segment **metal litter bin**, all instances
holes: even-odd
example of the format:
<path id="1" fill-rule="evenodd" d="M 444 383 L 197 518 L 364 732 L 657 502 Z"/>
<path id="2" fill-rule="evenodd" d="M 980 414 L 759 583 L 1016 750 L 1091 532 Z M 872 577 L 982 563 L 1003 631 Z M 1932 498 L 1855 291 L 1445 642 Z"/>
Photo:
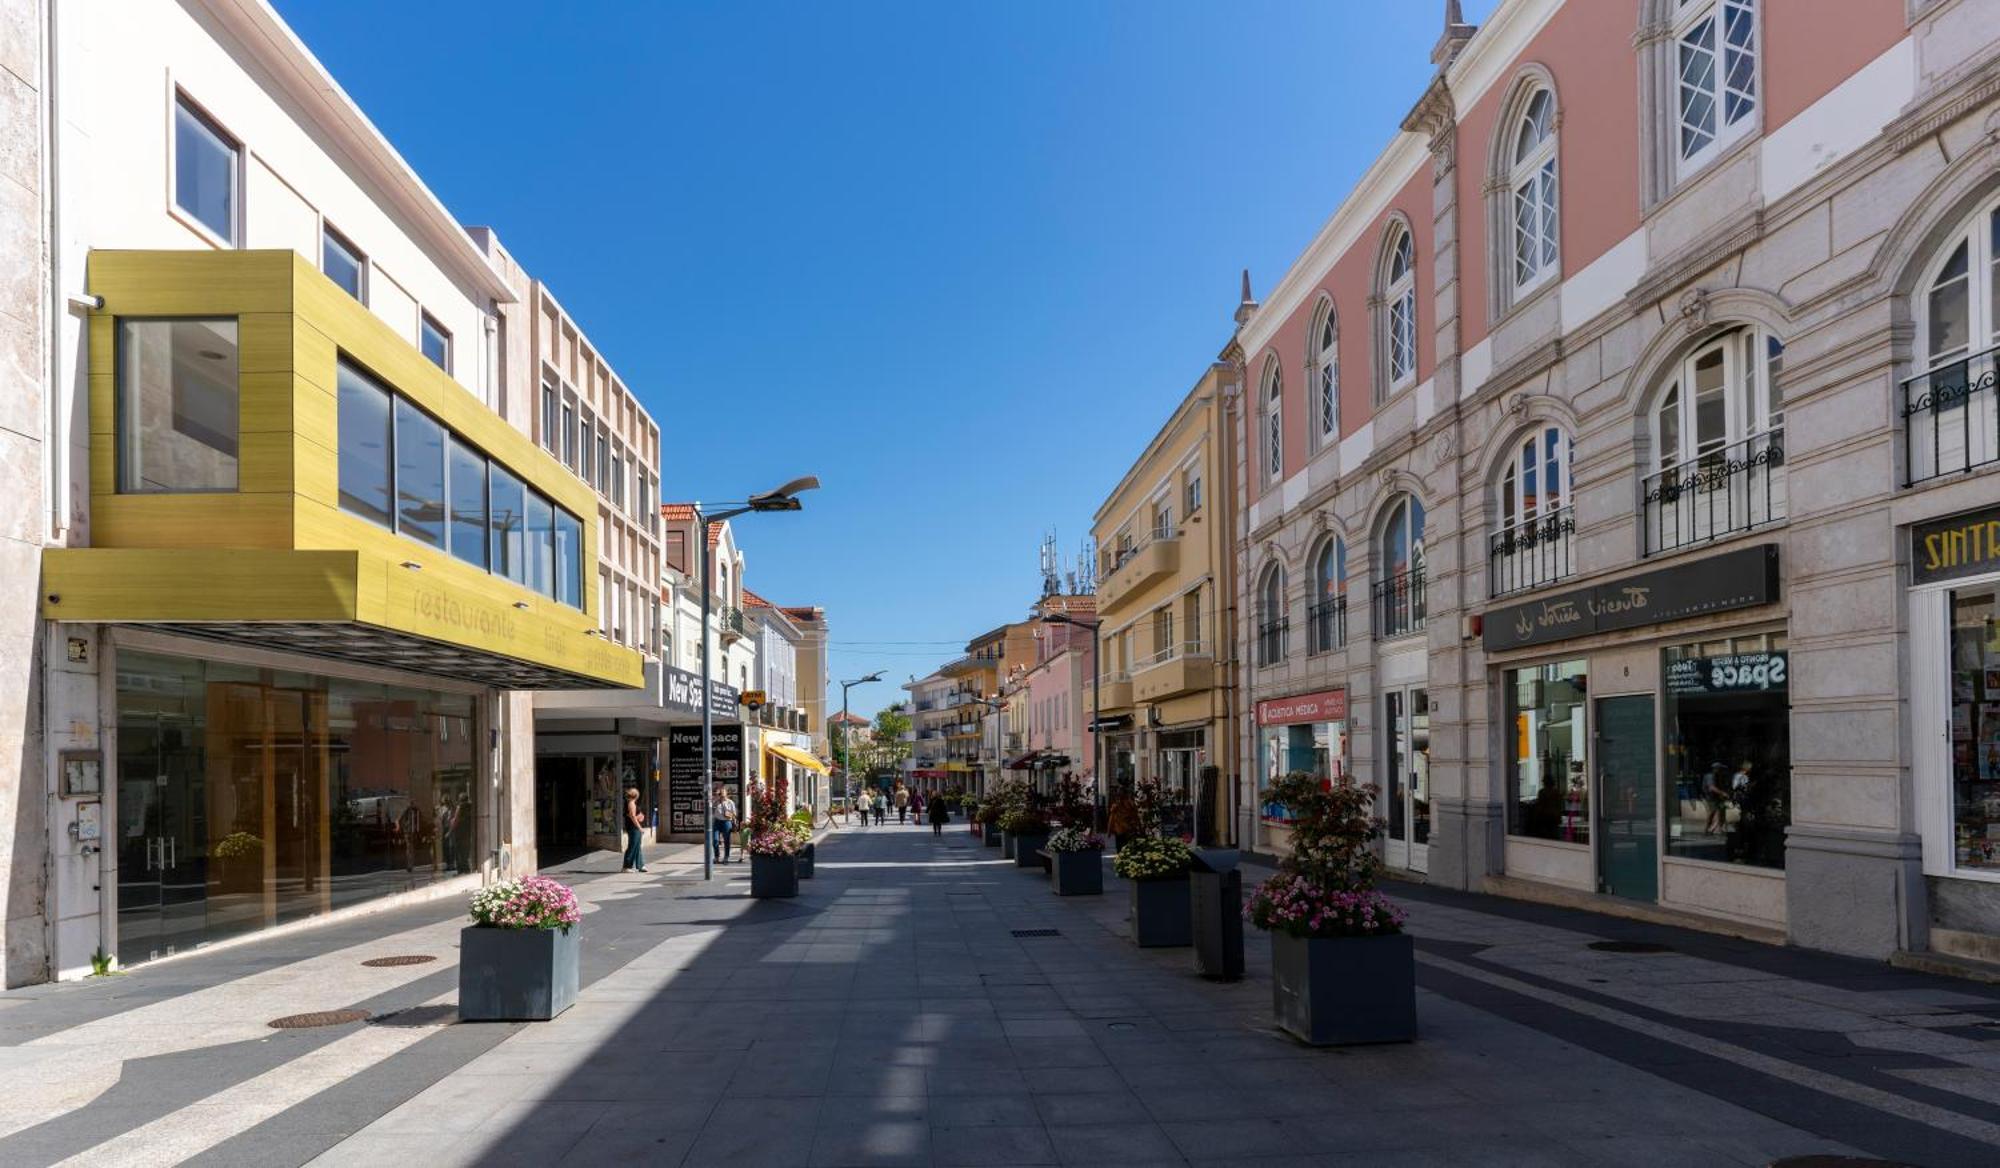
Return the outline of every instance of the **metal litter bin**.
<path id="1" fill-rule="evenodd" d="M 1244 972 L 1244 950 L 1242 904 L 1242 877 L 1237 849 L 1197 849 L 1190 874 L 1191 918 L 1195 972 L 1207 979 L 1226 981 L 1240 980 Z"/>

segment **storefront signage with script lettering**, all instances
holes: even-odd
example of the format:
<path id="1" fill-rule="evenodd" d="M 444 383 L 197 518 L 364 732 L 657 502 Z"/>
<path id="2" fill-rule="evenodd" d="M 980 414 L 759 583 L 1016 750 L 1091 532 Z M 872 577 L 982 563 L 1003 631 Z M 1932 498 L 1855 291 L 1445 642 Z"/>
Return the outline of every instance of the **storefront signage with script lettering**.
<path id="1" fill-rule="evenodd" d="M 1489 652 L 1504 651 L 1604 632 L 1639 627 L 1776 602 L 1779 594 L 1779 558 L 1777 545 L 1760 545 L 1488 611 L 1483 616 L 1483 647 Z"/>
<path id="2" fill-rule="evenodd" d="M 2000 571 L 2000 506 L 1916 525 L 1912 529 L 1912 583 L 1925 584 Z"/>

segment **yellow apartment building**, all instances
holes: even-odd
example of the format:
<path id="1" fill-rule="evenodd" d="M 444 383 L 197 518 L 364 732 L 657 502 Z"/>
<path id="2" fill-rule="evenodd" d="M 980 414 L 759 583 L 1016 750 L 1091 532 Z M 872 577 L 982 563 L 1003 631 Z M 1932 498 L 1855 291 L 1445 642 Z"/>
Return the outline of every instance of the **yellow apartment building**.
<path id="1" fill-rule="evenodd" d="M 1232 694 L 1235 659 L 1229 630 L 1235 607 L 1230 506 L 1221 495 L 1235 479 L 1220 397 L 1227 367 L 1215 364 L 1188 392 L 1096 512 L 1092 529 L 1098 555 L 1097 616 L 1100 635 L 1097 710 L 1110 792 L 1141 779 L 1157 778 L 1181 806 L 1179 827 L 1205 840 L 1228 841 L 1234 819 L 1227 768 L 1235 757 L 1236 726 Z"/>

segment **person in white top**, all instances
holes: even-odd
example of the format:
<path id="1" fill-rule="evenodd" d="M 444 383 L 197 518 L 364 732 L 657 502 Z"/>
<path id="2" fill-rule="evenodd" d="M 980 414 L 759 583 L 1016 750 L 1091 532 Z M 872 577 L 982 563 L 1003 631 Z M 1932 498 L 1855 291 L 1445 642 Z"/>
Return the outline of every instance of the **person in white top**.
<path id="1" fill-rule="evenodd" d="M 714 792 L 711 807 L 712 829 L 713 833 L 712 848 L 713 855 L 721 864 L 730 862 L 734 834 L 738 813 L 735 803 L 729 798 L 726 788 L 717 788 Z"/>

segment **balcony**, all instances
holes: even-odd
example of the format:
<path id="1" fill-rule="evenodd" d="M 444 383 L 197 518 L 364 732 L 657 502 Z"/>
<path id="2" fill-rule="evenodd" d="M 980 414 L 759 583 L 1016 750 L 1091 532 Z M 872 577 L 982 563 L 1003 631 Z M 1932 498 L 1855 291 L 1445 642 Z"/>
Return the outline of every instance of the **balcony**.
<path id="1" fill-rule="evenodd" d="M 1986 350 L 1903 381 L 1903 413 L 1906 443 L 1906 473 L 1908 485 L 2000 464 L 2000 370 L 1996 370 L 1998 348 Z"/>
<path id="2" fill-rule="evenodd" d="M 1155 581 L 1176 574 L 1179 569 L 1179 540 L 1176 533 L 1153 533 L 1135 545 L 1117 550 L 1111 555 L 1104 578 L 1099 583 L 1097 593 L 1097 613 L 1101 617 L 1112 612 L 1136 594 L 1139 589 Z"/>
<path id="3" fill-rule="evenodd" d="M 1575 529 L 1573 508 L 1565 506 L 1547 514 L 1520 521 L 1493 534 L 1489 540 L 1489 588 L 1491 596 L 1497 597 L 1534 588 L 1563 579 L 1571 574 L 1571 544 Z"/>
<path id="4" fill-rule="evenodd" d="M 1420 567 L 1393 576 L 1374 585 L 1372 589 L 1376 639 L 1389 639 L 1413 634 L 1425 628 L 1426 619 L 1425 574 Z"/>
<path id="5" fill-rule="evenodd" d="M 1174 646 L 1141 663 L 1132 675 L 1133 696 L 1136 701 L 1157 702 L 1187 693 L 1204 691 L 1212 687 L 1214 679 L 1214 659 L 1212 651 L 1200 642 L 1186 642 Z"/>
<path id="6" fill-rule="evenodd" d="M 1133 705 L 1133 684 L 1129 674 L 1121 671 L 1107 673 L 1098 681 L 1095 704 L 1099 712 L 1106 713 L 1129 708 Z"/>
<path id="7" fill-rule="evenodd" d="M 1347 600 L 1343 594 L 1325 600 L 1308 608 L 1308 653 L 1314 655 L 1332 652 L 1345 646 L 1347 641 Z"/>
<path id="8" fill-rule="evenodd" d="M 1643 500 L 1646 534 L 1646 554 L 1653 555 L 1703 543 L 1786 519 L 1787 507 L 1782 426 L 1699 455 L 1645 478 Z"/>
<path id="9" fill-rule="evenodd" d="M 1281 663 L 1287 655 L 1289 621 L 1285 617 L 1260 623 L 1258 627 L 1255 640 L 1257 666 L 1268 667 Z"/>
<path id="10" fill-rule="evenodd" d="M 725 644 L 744 638 L 748 634 L 744 610 L 736 607 L 726 607 L 721 610 L 718 619 L 720 634 Z"/>

